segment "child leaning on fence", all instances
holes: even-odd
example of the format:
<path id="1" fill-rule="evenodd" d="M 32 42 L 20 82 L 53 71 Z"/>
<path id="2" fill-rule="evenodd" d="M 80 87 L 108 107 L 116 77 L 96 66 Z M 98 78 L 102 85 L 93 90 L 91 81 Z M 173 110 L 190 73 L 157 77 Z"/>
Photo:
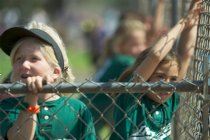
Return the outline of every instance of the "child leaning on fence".
<path id="1" fill-rule="evenodd" d="M 95 140 L 95 130 L 94 128 L 91 114 L 85 105 L 78 100 L 70 98 L 54 93 L 44 93 L 38 94 L 45 84 L 55 84 L 59 82 L 72 82 L 74 77 L 69 66 L 66 52 L 62 40 L 54 29 L 45 24 L 34 22 L 25 27 L 14 27 L 9 29 L 2 33 L 0 40 L 2 50 L 11 57 L 12 71 L 11 78 L 13 82 L 20 81 L 27 85 L 29 92 L 24 96 L 15 98 L 9 98 L 0 102 L 0 133 L 4 139 L 13 139 L 17 140 L 32 139 L 37 139 L 41 140 L 48 139 L 76 139 Z"/>
<path id="2" fill-rule="evenodd" d="M 172 82 L 181 80 L 185 77 L 192 55 L 193 55 L 196 37 L 198 15 L 201 10 L 200 3 L 201 5 L 201 0 L 193 0 L 190 10 L 187 16 L 178 21 L 178 23 L 164 36 L 159 40 L 155 46 L 147 49 L 140 54 L 136 61 L 134 65 L 129 68 L 120 76 L 119 81 L 128 80 L 134 82 L 156 82 L 161 80 L 164 82 Z M 117 99 L 114 113 L 115 123 L 115 128 L 112 134 L 110 139 L 113 140 L 125 139 L 134 140 L 152 139 L 153 140 L 163 140 L 170 139 L 171 129 L 171 125 L 173 118 L 173 114 L 178 109 L 179 101 L 179 94 L 170 92 L 160 93 L 154 93 L 149 91 L 143 94 L 133 93 L 135 94 L 128 93 L 124 93 L 118 94 L 114 97 Z M 181 33 L 180 43 L 178 47 L 178 52 L 177 54 L 172 51 L 173 45 L 176 40 Z"/>

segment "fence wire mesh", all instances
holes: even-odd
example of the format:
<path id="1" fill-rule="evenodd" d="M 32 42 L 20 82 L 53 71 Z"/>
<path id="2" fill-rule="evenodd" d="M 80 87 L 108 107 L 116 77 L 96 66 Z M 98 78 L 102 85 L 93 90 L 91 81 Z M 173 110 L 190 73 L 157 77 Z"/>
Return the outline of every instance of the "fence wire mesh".
<path id="1" fill-rule="evenodd" d="M 182 103 L 184 103 L 183 107 L 176 112 L 175 122 L 174 129 L 175 136 L 174 139 L 209 139 L 209 121 L 208 119 L 210 115 L 209 114 L 209 107 L 210 105 L 209 100 L 204 99 L 204 96 L 210 92 L 205 91 L 206 89 L 205 87 L 203 91 L 204 92 L 194 92 L 194 94 L 190 94 L 193 92 L 189 92 L 185 94 L 183 94 L 184 96 Z M 208 67 L 209 55 L 209 36 L 210 38 L 209 29 L 209 11 L 210 9 L 209 0 L 204 0 L 203 3 L 204 8 L 205 7 L 206 11 L 200 14 L 199 24 L 198 28 L 195 53 L 194 58 L 194 60 L 192 66 L 188 74 L 188 79 L 191 80 L 197 80 L 204 81 L 206 87 L 209 83 L 208 78 L 207 78 L 209 66 Z M 205 58 L 207 62 L 205 64 Z"/>
<path id="2" fill-rule="evenodd" d="M 128 120 L 129 124 L 135 126 L 133 127 L 139 130 L 140 125 L 151 120 L 154 117 L 160 117 L 160 115 L 168 115 L 172 116 L 172 122 L 171 139 L 178 140 L 186 139 L 187 140 L 206 140 L 210 139 L 210 124 L 209 126 L 210 118 L 210 110 L 209 83 L 208 79 L 209 75 L 209 62 L 210 51 L 209 47 L 210 35 L 209 31 L 210 27 L 210 6 L 210 0 L 205 0 L 203 4 L 207 12 L 201 14 L 199 22 L 197 37 L 195 54 L 192 65 L 187 77 L 183 82 L 177 83 L 167 83 L 163 81 L 152 83 L 137 83 L 129 82 L 123 83 L 119 82 L 99 83 L 89 80 L 82 83 L 60 83 L 52 85 L 46 85 L 43 90 L 43 94 L 50 92 L 54 92 L 60 96 L 64 96 L 67 98 L 62 98 L 64 105 L 56 108 L 47 107 L 44 101 L 40 104 L 42 111 L 45 111 L 45 115 L 39 116 L 40 120 L 45 121 L 44 125 L 38 121 L 36 121 L 40 132 L 46 139 L 52 139 L 52 135 L 45 131 L 46 127 L 53 127 L 52 123 L 56 124 L 55 129 L 59 129 L 58 133 L 65 133 L 67 139 L 84 139 L 86 136 L 85 132 L 81 137 L 76 137 L 73 132 L 69 131 L 76 120 L 78 119 L 85 127 L 89 125 L 84 121 L 82 116 L 80 116 L 84 111 L 83 109 L 79 111 L 75 111 L 73 107 L 69 102 L 72 98 L 81 99 L 93 115 L 93 120 L 96 130 L 103 127 L 102 131 L 96 134 L 96 138 L 106 140 L 110 138 L 111 134 L 115 133 L 121 138 L 122 138 L 115 129 L 124 119 L 128 118 L 129 114 L 135 111 L 135 107 L 143 107 L 144 104 L 141 101 L 144 95 L 149 93 L 154 94 L 171 91 L 180 96 L 180 102 L 176 111 L 166 105 L 162 106 L 168 110 L 168 114 L 161 114 L 158 107 L 162 105 L 154 106 L 145 114 L 147 114 L 137 125 L 132 120 Z M 29 92 L 24 83 L 17 82 L 12 84 L 0 84 L 0 92 L 1 96 L 13 97 L 11 101 L 17 102 L 17 105 L 10 109 L 14 109 L 22 105 L 21 101 L 18 97 Z M 68 124 L 63 123 L 61 118 L 66 114 L 60 114 L 59 110 L 64 106 L 68 106 L 70 112 L 72 112 L 77 119 L 72 119 Z M 8 113 L 8 109 L 0 108 L 1 116 L 5 116 L 0 121 L 0 125 L 3 125 L 13 114 Z M 124 101 L 120 106 L 118 100 L 121 98 L 131 99 L 134 102 L 127 108 L 122 108 L 122 104 L 128 105 Z M 123 114 L 121 119 L 114 123 L 114 108 L 121 112 Z M 165 129 L 160 129 L 158 134 L 149 138 L 154 139 L 159 136 L 161 139 L 161 131 L 168 131 Z M 17 129 L 17 133 L 21 132 L 21 125 Z M 102 95 L 103 99 L 98 100 L 98 95 Z M 184 0 L 183 3 L 189 4 L 189 0 Z M 87 97 L 91 93 L 91 98 Z M 104 104 L 108 104 L 108 106 L 104 106 Z M 140 94 L 133 94 L 138 92 Z M 117 94 L 119 93 L 125 93 L 123 94 Z M 56 122 L 52 122 L 53 119 Z"/>
<path id="3" fill-rule="evenodd" d="M 181 101 L 178 108 L 178 113 L 175 113 L 173 109 L 167 105 L 163 106 L 168 109 L 169 113 L 175 121 L 172 131 L 172 139 L 202 139 L 205 131 L 200 130 L 203 125 L 202 114 L 202 109 L 198 107 L 197 100 L 204 100 L 204 99 L 208 101 L 207 107 L 209 107 L 209 96 L 205 99 L 201 94 L 198 94 L 203 92 L 204 81 L 196 81 L 184 80 L 183 82 L 175 83 L 167 83 L 163 81 L 158 82 L 154 83 L 135 83 L 131 82 L 123 83 L 116 82 L 106 83 L 98 83 L 91 81 L 87 81 L 83 83 L 61 83 L 53 85 L 46 85 L 43 90 L 43 95 L 47 92 L 54 92 L 60 96 L 66 96 L 67 98 L 63 99 L 65 103 L 64 106 L 69 106 L 69 111 L 73 113 L 77 118 L 83 122 L 83 117 L 78 115 L 83 111 L 79 112 L 75 111 L 71 105 L 68 101 L 74 98 L 78 98 L 78 96 L 82 96 L 85 100 L 82 101 L 87 105 L 93 115 L 94 126 L 97 128 L 105 126 L 109 128 L 109 132 L 104 132 L 103 138 L 96 134 L 96 139 L 109 139 L 112 133 L 117 133 L 114 128 L 124 119 L 129 116 L 128 112 L 131 112 L 138 106 L 142 107 L 144 105 L 141 102 L 143 95 L 149 93 L 156 94 L 160 92 L 172 91 L 179 94 Z M 45 101 L 40 104 L 42 111 L 50 111 L 45 115 L 37 117 L 46 121 L 45 125 L 38 121 L 36 122 L 40 130 L 46 139 L 51 139 L 52 134 L 45 132 L 46 126 L 49 126 L 55 122 L 51 120 L 56 120 L 57 128 L 64 130 L 66 133 L 67 138 L 74 139 L 78 139 L 68 131 L 69 127 L 73 124 L 75 120 L 73 120 L 67 124 L 63 124 L 61 117 L 64 117 L 59 112 L 60 107 L 56 110 L 50 107 L 46 106 Z M 0 93 L 10 95 L 15 100 L 11 100 L 19 103 L 11 109 L 21 106 L 21 101 L 18 97 L 20 93 L 23 94 L 28 93 L 28 90 L 25 84 L 18 82 L 11 84 L 0 84 Z M 138 128 L 141 123 L 145 123 L 153 117 L 160 117 L 159 111 L 158 107 L 162 104 L 156 105 L 149 111 L 140 124 L 134 127 Z M 126 100 L 133 99 L 134 103 L 126 110 L 116 101 L 124 95 L 117 93 L 122 93 L 126 94 Z M 103 100 L 100 100 L 102 106 L 94 106 L 93 102 L 96 97 L 101 94 L 102 94 L 109 99 L 110 104 L 107 106 L 103 106 Z M 113 108 L 121 111 L 124 115 L 119 122 L 114 124 L 113 119 Z M 0 112 L 6 116 L 0 121 L 0 125 L 3 125 L 5 121 L 11 117 L 11 114 L 1 108 L 0 107 Z M 94 97 L 90 98 L 85 97 L 90 93 L 94 93 Z M 21 130 L 21 126 L 19 126 L 17 133 Z M 175 131 L 175 127 L 179 128 Z M 160 129 L 160 133 L 164 130 Z M 86 136 L 82 136 L 81 139 L 82 139 Z M 138 92 L 140 94 L 133 94 Z M 131 124 L 135 122 L 130 121 Z M 122 103 L 126 105 L 126 102 Z M 13 102 L 8 104 L 14 104 Z M 166 115 L 165 113 L 160 115 Z M 209 130 L 209 125 L 207 129 Z M 209 135 L 207 138 L 209 139 Z"/>

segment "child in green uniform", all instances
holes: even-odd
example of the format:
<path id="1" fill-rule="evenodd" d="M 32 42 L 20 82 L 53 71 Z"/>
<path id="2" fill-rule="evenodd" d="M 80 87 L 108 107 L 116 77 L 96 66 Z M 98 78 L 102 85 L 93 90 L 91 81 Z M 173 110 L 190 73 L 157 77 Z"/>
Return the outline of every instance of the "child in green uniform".
<path id="1" fill-rule="evenodd" d="M 51 84 L 61 82 L 72 82 L 74 78 L 70 68 L 63 42 L 57 33 L 53 28 L 41 23 L 33 22 L 25 27 L 17 27 L 11 28 L 2 33 L 0 40 L 2 50 L 11 57 L 12 71 L 11 79 L 13 82 L 20 81 L 27 85 L 29 93 L 24 96 L 5 99 L 0 102 L 0 135 L 5 139 L 13 139 L 17 140 L 32 139 L 44 140 L 53 139 L 76 139 L 95 140 L 95 130 L 94 128 L 91 114 L 85 105 L 78 100 L 69 98 L 55 93 L 39 93 L 45 84 Z"/>
<path id="2" fill-rule="evenodd" d="M 164 82 L 172 82 L 182 80 L 185 76 L 192 56 L 194 51 L 195 41 L 196 37 L 198 14 L 202 7 L 197 6 L 201 3 L 201 0 L 193 0 L 192 4 L 191 9 L 186 17 L 182 19 L 163 37 L 159 40 L 155 46 L 147 49 L 140 54 L 136 61 L 134 65 L 129 68 L 123 73 L 119 79 L 119 81 L 123 81 L 129 79 L 134 82 L 156 82 L 161 80 Z M 171 129 L 171 124 L 173 120 L 173 116 L 174 112 L 178 109 L 179 101 L 179 94 L 170 92 L 162 93 L 154 93 L 150 91 L 143 94 L 136 93 L 134 94 L 125 93 L 119 94 L 118 93 L 114 115 L 115 121 L 115 128 L 110 139 L 113 140 L 129 139 L 130 140 L 163 140 L 170 139 Z M 180 44 L 178 48 L 178 53 L 176 54 L 172 51 L 173 45 L 176 39 L 181 32 Z"/>
<path id="3" fill-rule="evenodd" d="M 158 0 L 153 24 L 148 24 L 143 16 L 137 11 L 129 12 L 127 11 L 122 13 L 119 18 L 119 24 L 114 32 L 109 38 L 106 43 L 104 47 L 104 51 L 99 58 L 98 68 L 99 68 L 93 76 L 93 82 L 111 82 L 116 81 L 123 71 L 134 63 L 137 56 L 150 45 L 147 44 L 151 44 L 156 40 L 153 38 L 157 38 L 157 35 L 162 28 L 163 24 L 162 25 L 163 20 L 164 2 L 163 0 Z M 103 93 L 99 94 L 86 94 L 86 96 L 80 99 L 85 102 L 91 100 L 90 108 L 95 122 L 96 132 L 101 139 L 105 139 L 109 137 L 111 133 L 111 126 L 113 123 L 112 113 L 113 111 L 112 98 L 106 94 Z M 103 117 L 101 117 L 101 113 L 103 113 Z"/>
<path id="4" fill-rule="evenodd" d="M 98 82 L 105 82 L 116 81 L 117 79 L 124 70 L 135 62 L 135 57 L 147 47 L 145 43 L 146 43 L 146 34 L 143 23 L 137 20 L 128 20 L 119 24 L 119 25 L 116 31 L 110 39 L 109 43 L 107 43 L 106 49 L 103 57 L 102 55 L 101 60 L 101 66 L 93 77 L 93 81 Z M 113 109 L 112 102 L 112 98 L 103 93 L 100 94 L 90 93 L 80 99 L 84 102 L 90 102 L 86 99 L 92 100 L 91 101 L 90 109 L 93 115 L 94 121 L 97 122 L 95 125 L 97 135 L 102 139 L 110 135 L 111 129 L 109 125 L 113 122 L 112 115 Z M 101 112 L 103 112 L 103 118 L 101 118 Z"/>

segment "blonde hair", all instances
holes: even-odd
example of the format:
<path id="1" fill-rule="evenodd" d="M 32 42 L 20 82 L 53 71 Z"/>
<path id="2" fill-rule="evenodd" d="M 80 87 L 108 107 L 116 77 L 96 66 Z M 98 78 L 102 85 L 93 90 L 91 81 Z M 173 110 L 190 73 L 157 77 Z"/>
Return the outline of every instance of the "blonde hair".
<path id="1" fill-rule="evenodd" d="M 58 80 L 60 81 L 71 82 L 75 79 L 72 73 L 72 71 L 69 65 L 68 57 L 66 51 L 64 44 L 62 40 L 55 29 L 45 24 L 33 21 L 34 22 L 31 22 L 27 25 L 24 27 L 27 29 L 39 29 L 44 31 L 49 35 L 50 35 L 55 42 L 56 42 L 62 53 L 62 54 L 64 61 L 64 69 L 62 70 L 62 74 L 61 79 Z M 53 66 L 59 66 L 58 61 L 55 56 L 55 53 L 51 46 L 46 43 L 42 42 L 35 41 L 41 45 L 43 46 L 39 48 L 41 49 L 41 51 L 46 59 L 48 60 L 50 65 Z M 21 40 L 17 42 L 19 43 L 16 43 L 14 48 L 13 49 L 11 53 L 11 58 L 13 58 L 16 51 L 18 47 L 22 44 L 23 40 L 27 39 L 28 38 L 24 38 Z"/>
<path id="2" fill-rule="evenodd" d="M 126 40 L 127 42 L 127 37 L 131 35 L 134 31 L 141 31 L 146 33 L 146 29 L 144 23 L 143 24 L 140 20 L 134 19 L 128 19 L 120 22 L 117 28 L 114 33 L 113 33 L 111 37 L 108 38 L 104 47 L 104 52 L 101 57 L 99 61 L 99 65 L 103 64 L 106 59 L 118 53 L 119 53 L 117 49 L 116 50 L 116 46 L 120 46 L 125 43 Z"/>

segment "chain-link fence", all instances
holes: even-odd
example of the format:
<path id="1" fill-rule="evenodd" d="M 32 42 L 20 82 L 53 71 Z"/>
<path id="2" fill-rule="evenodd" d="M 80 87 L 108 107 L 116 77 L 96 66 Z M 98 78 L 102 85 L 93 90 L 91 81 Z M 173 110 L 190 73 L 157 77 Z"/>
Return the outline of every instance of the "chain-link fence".
<path id="1" fill-rule="evenodd" d="M 196 46 L 193 64 L 188 74 L 188 78 L 191 80 L 199 80 L 204 82 L 203 92 L 191 94 L 186 93 L 185 97 L 183 101 L 188 103 L 189 107 L 183 106 L 183 108 L 178 111 L 177 114 L 179 120 L 182 120 L 182 124 L 190 124 L 184 129 L 189 130 L 184 132 L 179 131 L 180 129 L 177 121 L 175 124 L 176 124 L 176 130 L 174 130 L 178 133 L 179 139 L 190 139 L 189 136 L 190 135 L 192 139 L 209 139 L 209 122 L 208 118 L 209 114 L 209 99 L 207 99 L 208 92 L 207 87 L 209 84 L 208 78 L 209 64 L 208 66 L 209 58 L 209 25 L 209 2 L 208 0 L 204 0 L 203 3 L 203 7 L 204 5 L 206 11 L 200 14 L 200 16 L 197 34 Z"/>
<path id="2" fill-rule="evenodd" d="M 209 91 L 208 87 L 205 82 L 209 81 L 193 81 L 185 80 L 178 83 L 167 83 L 163 81 L 158 82 L 154 83 L 135 83 L 131 82 L 123 83 L 116 82 L 108 83 L 96 83 L 92 81 L 87 81 L 83 83 L 61 83 L 54 85 L 46 85 L 43 90 L 43 94 L 50 92 L 54 92 L 60 96 L 64 93 L 75 93 L 73 94 L 65 94 L 65 96 L 69 97 L 65 99 L 65 106 L 72 107 L 67 103 L 71 98 L 75 98 L 74 95 L 77 94 L 84 97 L 89 93 L 96 93 L 91 99 L 86 97 L 87 101 L 86 104 L 88 108 L 99 115 L 94 114 L 94 125 L 101 125 L 102 121 L 106 122 L 106 125 L 112 129 L 103 139 L 109 139 L 111 133 L 117 133 L 114 128 L 119 124 L 117 123 L 114 124 L 111 115 L 110 118 L 104 117 L 108 114 L 112 114 L 112 108 L 115 107 L 115 109 L 120 110 L 126 115 L 120 119 L 124 120 L 127 114 L 129 116 L 128 111 L 122 110 L 122 106 L 118 105 L 120 104 L 116 102 L 119 98 L 122 98 L 122 94 L 117 93 L 124 93 L 126 96 L 126 100 L 129 100 L 129 98 L 133 98 L 135 102 L 129 108 L 130 112 L 131 111 L 138 106 L 142 107 L 144 104 L 139 101 L 143 100 L 144 93 L 150 93 L 155 94 L 159 92 L 163 92 L 172 91 L 179 94 L 181 101 L 177 109 L 179 111 L 175 113 L 172 106 L 165 105 L 164 108 L 167 108 L 169 114 L 176 123 L 174 123 L 171 136 L 175 139 L 183 139 L 184 136 L 187 139 L 209 139 L 208 133 L 209 129 L 208 120 L 209 113 L 204 110 L 208 110 L 210 105 L 209 95 L 199 94 L 200 93 L 208 93 Z M 21 103 L 17 97 L 19 93 L 23 94 L 28 93 L 28 89 L 27 89 L 25 84 L 17 82 L 12 84 L 0 84 L 0 92 L 11 96 L 17 99 L 19 106 Z M 103 110 L 92 104 L 92 100 L 99 94 L 105 94 L 110 100 L 110 105 Z M 151 105 L 152 109 L 148 112 L 147 116 L 141 116 L 145 118 L 141 123 L 147 122 L 153 117 L 161 117 L 162 114 L 166 120 L 170 118 L 165 117 L 168 115 L 158 109 L 161 105 Z M 50 120 L 47 125 L 47 126 L 53 123 L 53 119 L 58 120 L 63 118 L 57 118 L 59 112 L 52 112 L 42 116 L 45 121 Z M 8 117 L 9 119 L 11 114 L 7 114 L 7 110 L 4 110 L 5 118 L 1 119 L 0 124 L 2 126 Z M 198 109 L 198 105 L 192 105 L 195 101 L 196 103 L 198 99 L 206 104 Z M 69 124 L 66 126 L 62 124 L 62 121 L 58 121 L 59 129 L 66 129 Z M 45 126 L 41 126 L 41 122 L 37 121 L 36 123 L 40 129 L 46 129 Z M 40 105 L 42 110 L 46 110 L 46 106 L 44 102 Z M 66 138 L 77 139 L 72 136 L 71 138 L 72 134 L 68 134 Z M 51 139 L 51 134 L 47 134 L 46 131 L 47 139 Z M 190 96 L 196 97 L 192 103 Z M 83 119 L 82 116 L 76 116 L 80 119 Z M 139 93 L 138 95 L 134 95 L 133 93 Z M 102 139 L 98 136 L 95 136 L 99 139 Z M 161 132 L 164 130 L 160 129 L 159 131 Z M 77 112 L 75 112 L 75 115 L 78 115 Z M 126 102 L 122 103 L 126 105 Z M 49 112 L 51 109 L 49 106 Z M 103 100 L 101 101 L 103 105 Z M 0 110 L 2 111 L 2 107 Z M 70 111 L 74 111 L 70 109 Z"/>
<path id="3" fill-rule="evenodd" d="M 153 125 L 156 125 L 158 131 L 155 135 L 150 134 L 150 139 L 161 139 L 163 132 L 167 134 L 171 133 L 171 139 L 178 140 L 186 139 L 187 140 L 206 140 L 210 139 L 210 116 L 209 75 L 209 35 L 210 37 L 209 30 L 209 1 L 206 0 L 204 5 L 207 12 L 201 14 L 199 22 L 195 54 L 193 63 L 187 77 L 189 77 L 183 81 L 178 83 L 167 83 L 163 81 L 152 83 L 147 83 L 119 82 L 98 83 L 88 80 L 82 83 L 60 83 L 53 85 L 46 85 L 43 89 L 41 94 L 50 93 L 55 93 L 60 96 L 65 96 L 68 98 L 62 98 L 64 105 L 56 109 L 56 111 L 52 109 L 43 102 L 40 105 L 43 111 L 49 112 L 42 116 L 37 115 L 40 120 L 44 121 L 46 125 L 41 125 L 42 123 L 38 120 L 36 122 L 40 132 L 47 139 L 52 139 L 52 134 L 50 134 L 46 131 L 41 131 L 47 129 L 53 129 L 52 127 L 58 128 L 60 130 L 53 131 L 57 133 L 65 132 L 66 139 L 77 139 L 74 134 L 75 132 L 68 131 L 74 123 L 74 118 L 69 124 L 65 124 L 62 122 L 62 118 L 65 114 L 60 115 L 59 110 L 66 105 L 72 113 L 81 121 L 84 126 L 89 126 L 81 115 L 84 110 L 76 111 L 72 109 L 74 107 L 68 102 L 73 98 L 83 97 L 83 101 L 92 114 L 94 125 L 96 129 L 103 127 L 104 129 L 95 135 L 97 139 L 109 139 L 111 135 L 115 134 L 120 138 L 122 138 L 120 134 L 116 131 L 116 127 L 122 127 L 121 122 L 128 118 L 127 125 L 132 126 L 134 131 L 133 132 L 139 131 L 143 132 L 145 128 L 140 128 L 141 124 L 152 123 L 154 118 L 160 121 Z M 12 97 L 17 102 L 17 106 L 13 106 L 14 109 L 23 103 L 19 100 L 19 94 L 27 94 L 29 91 L 23 83 L 18 82 L 11 84 L 0 84 L 0 94 Z M 147 101 L 143 95 L 148 94 L 156 94 L 160 92 L 170 92 L 174 92 L 172 98 L 177 98 L 178 103 L 174 105 L 170 104 L 163 104 L 155 105 Z M 136 109 L 143 108 L 146 103 L 152 104 L 150 110 L 143 110 L 145 114 L 144 116 L 139 116 L 135 113 Z M 0 108 L 0 112 L 3 112 L 4 118 L 0 120 L 0 125 L 4 125 L 5 121 L 11 118 L 11 114 L 9 114 L 7 109 Z M 104 103 L 103 100 L 97 100 L 100 106 L 95 106 L 92 102 L 96 102 L 97 96 L 102 94 L 108 103 Z M 121 119 L 114 123 L 115 115 L 115 110 L 121 113 Z M 127 102 L 118 103 L 119 99 L 124 99 L 131 100 L 132 105 Z M 170 122 L 170 126 L 163 127 L 157 123 L 165 124 L 166 122 Z M 89 93 L 95 93 L 91 98 L 87 97 Z M 84 139 L 86 134 L 79 137 L 80 139 Z M 17 133 L 21 131 L 21 126 L 19 126 Z M 52 125 L 56 119 L 56 127 Z M 184 6 L 184 2 L 188 3 L 190 1 L 182 1 Z M 133 137 L 136 140 L 141 137 Z M 135 115 L 138 120 L 133 119 Z M 159 109 L 164 107 L 164 111 Z M 132 133 L 136 136 L 137 133 Z M 109 106 L 103 106 L 105 104 Z M 12 102 L 8 104 L 13 104 Z"/>

